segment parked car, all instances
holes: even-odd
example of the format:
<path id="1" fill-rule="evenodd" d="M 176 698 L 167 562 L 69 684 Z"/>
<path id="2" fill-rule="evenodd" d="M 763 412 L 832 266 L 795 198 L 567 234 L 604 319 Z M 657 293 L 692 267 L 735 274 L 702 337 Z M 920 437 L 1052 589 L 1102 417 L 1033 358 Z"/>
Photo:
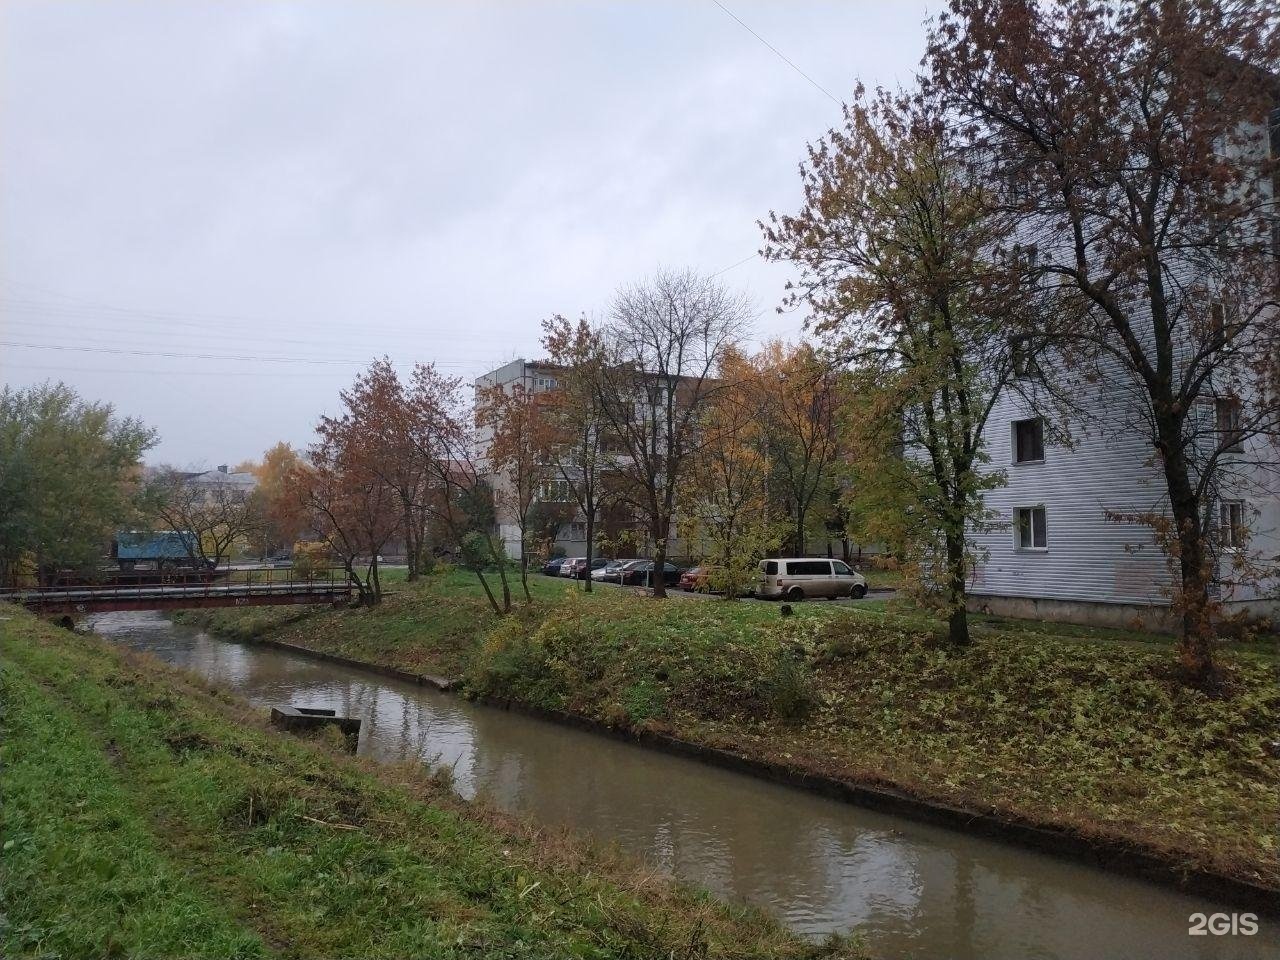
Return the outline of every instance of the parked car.
<path id="1" fill-rule="evenodd" d="M 541 573 L 548 576 L 559 576 L 561 566 L 566 562 L 566 558 L 561 557 L 548 560 L 541 568 Z"/>
<path id="2" fill-rule="evenodd" d="M 643 560 L 628 565 L 620 571 L 620 581 L 623 585 L 646 586 L 651 586 L 656 579 L 654 562 L 649 560 Z M 671 563 L 664 563 L 662 576 L 664 581 L 667 585 L 674 585 L 679 580 L 680 570 Z"/>
<path id="3" fill-rule="evenodd" d="M 687 570 L 680 575 L 678 585 L 680 589 L 690 592 L 710 592 L 710 578 L 714 568 L 707 565 L 699 565 Z"/>
<path id="4" fill-rule="evenodd" d="M 603 568 L 611 561 L 607 558 L 596 557 L 591 559 L 589 571 L 586 558 L 575 558 L 561 567 L 561 576 L 581 580 L 585 580 L 590 573 Z"/>
<path id="5" fill-rule="evenodd" d="M 624 559 L 615 561 L 614 564 L 593 572 L 592 578 L 608 582 L 621 583 L 624 573 L 632 567 L 647 562 L 640 559 Z"/>
<path id="6" fill-rule="evenodd" d="M 757 596 L 764 598 L 784 598 L 794 601 L 812 597 L 846 597 L 861 598 L 867 594 L 867 579 L 842 561 L 823 558 L 779 558 L 760 561 L 759 567 L 760 576 L 756 591 Z"/>
<path id="7" fill-rule="evenodd" d="M 634 561 L 630 559 L 616 559 L 609 561 L 603 566 L 593 570 L 591 573 L 591 579 L 597 581 L 617 581 L 617 574 L 625 565 Z"/>

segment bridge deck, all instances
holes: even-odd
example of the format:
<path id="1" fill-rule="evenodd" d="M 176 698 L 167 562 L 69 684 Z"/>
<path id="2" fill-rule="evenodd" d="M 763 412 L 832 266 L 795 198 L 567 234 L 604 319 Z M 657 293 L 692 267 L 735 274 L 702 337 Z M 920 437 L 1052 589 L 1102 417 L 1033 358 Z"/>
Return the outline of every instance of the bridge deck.
<path id="1" fill-rule="evenodd" d="M 349 599 L 353 586 L 344 578 L 322 577 L 318 578 L 272 579 L 256 582 L 183 583 L 134 586 L 86 586 L 0 591 L 0 600 L 17 603 L 39 612 L 75 614 L 124 610 L 164 610 L 194 608 L 294 604 L 322 604 Z"/>

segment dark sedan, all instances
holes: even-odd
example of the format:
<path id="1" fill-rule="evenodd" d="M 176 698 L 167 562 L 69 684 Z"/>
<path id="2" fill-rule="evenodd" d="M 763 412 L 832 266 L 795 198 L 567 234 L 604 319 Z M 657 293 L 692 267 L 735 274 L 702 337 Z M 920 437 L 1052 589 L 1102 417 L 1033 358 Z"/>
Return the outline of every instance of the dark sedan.
<path id="1" fill-rule="evenodd" d="M 651 586 L 656 578 L 653 561 L 644 561 L 625 567 L 620 573 L 622 585 L 643 586 Z M 672 564 L 666 562 L 663 566 L 663 578 L 666 585 L 674 585 L 679 581 L 680 570 Z"/>
<path id="2" fill-rule="evenodd" d="M 548 576 L 559 576 L 561 571 L 561 566 L 565 561 L 566 558 L 552 558 L 543 565 L 541 569 L 541 573 Z"/>

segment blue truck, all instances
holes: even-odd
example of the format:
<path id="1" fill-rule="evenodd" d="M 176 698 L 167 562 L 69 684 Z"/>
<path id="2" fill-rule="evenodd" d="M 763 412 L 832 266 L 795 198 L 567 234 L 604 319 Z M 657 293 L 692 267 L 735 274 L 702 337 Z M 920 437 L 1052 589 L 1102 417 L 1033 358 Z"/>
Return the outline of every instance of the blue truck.
<path id="1" fill-rule="evenodd" d="M 164 531 L 158 532 L 120 531 L 112 542 L 111 555 L 121 570 L 130 571 L 146 565 L 160 570 L 179 569 L 209 569 L 214 565 L 200 556 L 195 533 L 187 531 Z"/>

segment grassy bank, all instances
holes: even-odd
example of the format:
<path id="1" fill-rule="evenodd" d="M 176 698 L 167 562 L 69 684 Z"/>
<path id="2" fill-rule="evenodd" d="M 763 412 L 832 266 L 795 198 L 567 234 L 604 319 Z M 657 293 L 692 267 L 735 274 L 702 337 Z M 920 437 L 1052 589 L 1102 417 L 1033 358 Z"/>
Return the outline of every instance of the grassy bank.
<path id="1" fill-rule="evenodd" d="M 925 618 L 807 603 L 785 620 L 775 605 L 674 600 L 664 603 L 606 589 L 589 598 L 554 580 L 539 582 L 540 600 L 517 617 L 497 622 L 464 576 L 456 574 L 404 590 L 379 611 L 323 612 L 268 635 L 367 661 L 464 677 L 470 691 L 571 712 L 626 729 L 651 729 L 830 776 L 906 790 L 920 797 L 1129 843 L 1185 864 L 1280 887 L 1280 856 L 1273 828 L 1280 814 L 1280 764 L 1270 744 L 1280 726 L 1280 699 L 1273 658 L 1253 650 L 1225 655 L 1233 676 L 1231 697 L 1214 700 L 1180 687 L 1167 675 L 1168 640 L 1129 632 L 981 623 L 971 647 L 957 651 L 937 642 L 938 626 Z"/>
<path id="2" fill-rule="evenodd" d="M 662 881 L 619 860 L 456 799 L 416 767 L 378 767 L 268 730 L 259 714 L 187 677 L 98 641 L 51 628 L 20 612 L 0 613 L 3 683 L 0 890 L 0 954 L 9 957 L 703 957 L 835 956 L 838 948 L 803 945 L 758 912 L 732 907 Z"/>
<path id="3" fill-rule="evenodd" d="M 369 610 L 357 610 L 284 606 L 184 611 L 174 617 L 181 622 L 207 627 L 230 639 L 249 640 L 262 635 L 303 644 L 316 650 L 424 674 L 459 677 L 468 672 L 481 638 L 499 622 L 474 575 L 456 571 L 407 584 L 395 576 L 382 606 Z M 530 589 L 536 603 L 529 609 L 520 599 L 514 617 L 533 626 L 567 595 L 579 589 L 570 580 L 531 576 Z M 516 596 L 520 591 L 518 576 L 511 585 Z"/>

